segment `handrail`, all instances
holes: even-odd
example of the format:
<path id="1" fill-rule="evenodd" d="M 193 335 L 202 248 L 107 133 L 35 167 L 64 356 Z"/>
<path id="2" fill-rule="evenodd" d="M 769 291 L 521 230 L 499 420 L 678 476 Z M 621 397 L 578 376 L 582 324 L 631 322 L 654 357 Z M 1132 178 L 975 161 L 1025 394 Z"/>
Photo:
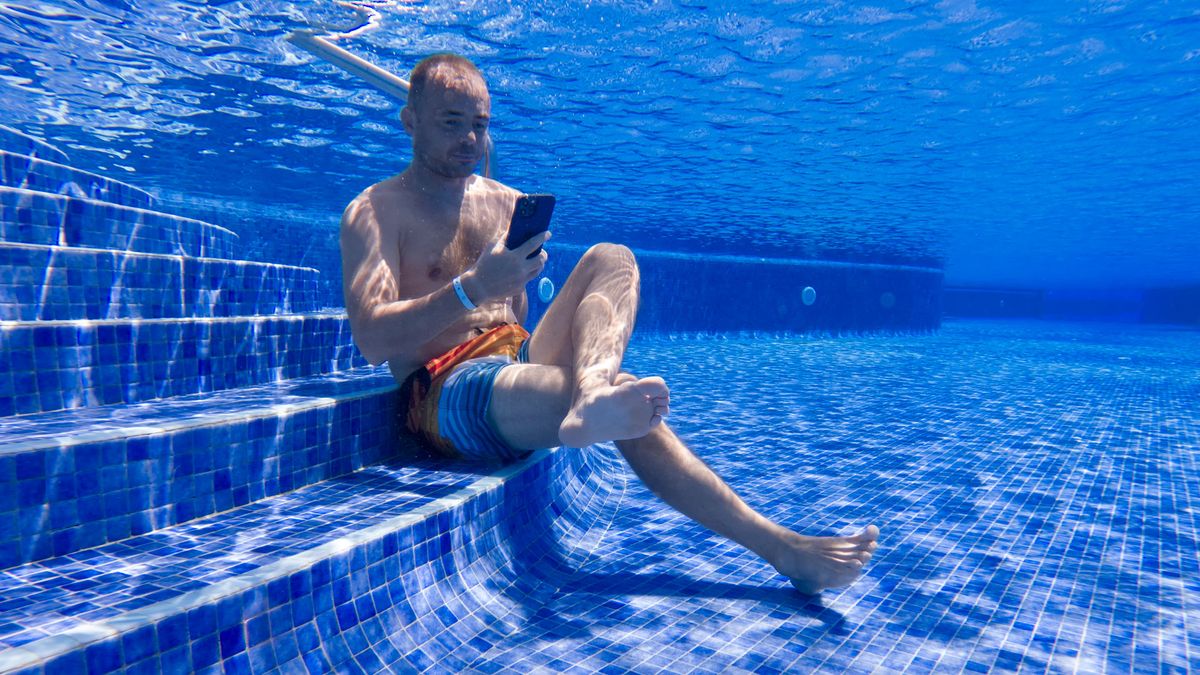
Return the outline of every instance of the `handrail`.
<path id="1" fill-rule="evenodd" d="M 361 58 L 308 30 L 298 30 L 291 33 L 286 39 L 293 44 L 359 78 L 402 101 L 406 100 L 410 86 L 408 81 Z"/>
<path id="2" fill-rule="evenodd" d="M 410 88 L 408 81 L 341 48 L 311 30 L 301 29 L 292 32 L 286 39 L 300 48 L 356 77 L 360 78 L 370 85 L 402 102 L 406 101 Z M 485 145 L 483 161 L 483 175 L 490 178 L 493 173 L 494 145 L 489 133 L 485 139 Z"/>

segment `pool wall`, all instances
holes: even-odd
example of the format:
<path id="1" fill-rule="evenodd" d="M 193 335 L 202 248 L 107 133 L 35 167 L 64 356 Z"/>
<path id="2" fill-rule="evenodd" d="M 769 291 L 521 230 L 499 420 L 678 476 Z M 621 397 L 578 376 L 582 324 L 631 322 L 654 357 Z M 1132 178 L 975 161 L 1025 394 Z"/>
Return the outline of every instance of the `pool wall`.
<path id="1" fill-rule="evenodd" d="M 1200 325 L 1200 286 L 1185 286 L 1139 289 L 1105 289 L 1101 290 L 972 288 L 951 286 L 944 289 L 943 300 L 946 317 L 977 318 L 1023 318 L 1053 320 L 1192 325 Z"/>
<path id="2" fill-rule="evenodd" d="M 644 249 L 632 245 L 642 273 L 642 301 L 637 330 L 657 333 L 754 331 L 841 334 L 864 332 L 926 332 L 940 326 L 942 271 L 934 268 L 899 265 L 707 255 L 678 254 Z M 167 201 L 171 209 L 240 233 L 239 255 L 258 261 L 283 261 L 321 270 L 318 286 L 321 307 L 342 307 L 341 264 L 337 241 L 338 213 L 325 217 L 299 213 L 292 218 L 273 212 L 246 217 L 212 202 L 173 194 Z M 558 238 L 548 247 L 550 257 L 543 275 L 560 288 L 588 246 Z M 528 287 L 530 302 L 529 324 L 535 324 L 549 304 L 538 299 L 536 281 Z M 813 288 L 816 297 L 810 306 L 802 298 L 806 286 Z M 622 243 L 619 234 L 612 237 L 613 242 Z"/>

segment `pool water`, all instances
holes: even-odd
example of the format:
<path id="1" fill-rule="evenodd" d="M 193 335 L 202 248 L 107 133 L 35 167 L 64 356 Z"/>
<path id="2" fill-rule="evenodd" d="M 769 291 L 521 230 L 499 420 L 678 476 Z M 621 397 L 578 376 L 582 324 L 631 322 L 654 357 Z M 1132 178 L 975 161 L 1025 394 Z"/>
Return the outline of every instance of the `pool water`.
<path id="1" fill-rule="evenodd" d="M 0 673 L 755 672 L 1200 672 L 1200 330 L 1200 201 L 1194 9 L 1173 3 L 1004 6 L 968 1 L 858 7 L 815 3 L 287 2 L 168 3 L 149 10 L 118 0 L 0 4 L 0 378 Z M 547 278 L 560 287 L 586 247 L 605 239 L 632 246 L 642 267 L 642 308 L 624 368 L 666 378 L 672 389 L 672 427 L 758 511 L 805 535 L 849 534 L 877 524 L 880 546 L 857 582 L 810 597 L 800 594 L 762 560 L 672 511 L 637 480 L 612 444 L 544 450 L 508 467 L 436 460 L 402 433 L 393 378 L 354 349 L 339 284 L 338 214 L 357 191 L 401 169 L 410 154 L 391 99 L 285 41 L 290 31 L 316 27 L 344 36 L 338 44 L 400 73 L 433 51 L 455 49 L 478 61 L 492 89 L 498 177 L 521 190 L 559 195 Z M 531 325 L 547 309 L 531 292 Z"/>

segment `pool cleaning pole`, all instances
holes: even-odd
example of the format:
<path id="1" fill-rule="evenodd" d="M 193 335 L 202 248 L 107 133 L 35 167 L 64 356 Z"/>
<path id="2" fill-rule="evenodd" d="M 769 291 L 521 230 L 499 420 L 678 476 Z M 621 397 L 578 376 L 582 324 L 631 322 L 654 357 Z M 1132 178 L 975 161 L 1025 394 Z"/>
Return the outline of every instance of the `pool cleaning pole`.
<path id="1" fill-rule="evenodd" d="M 377 89 L 401 101 L 406 101 L 410 86 L 408 81 L 357 56 L 308 30 L 296 30 L 287 37 L 288 41 L 321 59 L 363 80 Z M 491 178 L 494 153 L 494 147 L 489 134 L 485 140 L 485 148 L 483 162 L 483 175 Z"/>

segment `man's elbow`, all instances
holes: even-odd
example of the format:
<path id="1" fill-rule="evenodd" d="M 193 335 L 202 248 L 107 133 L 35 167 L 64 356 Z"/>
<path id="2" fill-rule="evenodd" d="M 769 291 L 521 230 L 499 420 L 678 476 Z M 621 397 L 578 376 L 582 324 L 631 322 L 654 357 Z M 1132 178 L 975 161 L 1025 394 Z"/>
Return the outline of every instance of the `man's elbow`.
<path id="1" fill-rule="evenodd" d="M 388 358 L 380 353 L 376 352 L 369 352 L 365 351 L 360 348 L 359 350 L 363 355 L 369 365 L 374 366 L 378 366 L 386 362 Z"/>
<path id="2" fill-rule="evenodd" d="M 352 334 L 353 343 L 361 355 L 365 358 L 369 365 L 376 366 L 386 362 L 387 358 L 377 346 L 370 341 L 362 339 Z"/>
<path id="3" fill-rule="evenodd" d="M 385 351 L 384 343 L 376 333 L 359 317 L 351 315 L 350 319 L 351 337 L 353 344 L 370 365 L 377 366 L 388 360 L 389 356 Z"/>

